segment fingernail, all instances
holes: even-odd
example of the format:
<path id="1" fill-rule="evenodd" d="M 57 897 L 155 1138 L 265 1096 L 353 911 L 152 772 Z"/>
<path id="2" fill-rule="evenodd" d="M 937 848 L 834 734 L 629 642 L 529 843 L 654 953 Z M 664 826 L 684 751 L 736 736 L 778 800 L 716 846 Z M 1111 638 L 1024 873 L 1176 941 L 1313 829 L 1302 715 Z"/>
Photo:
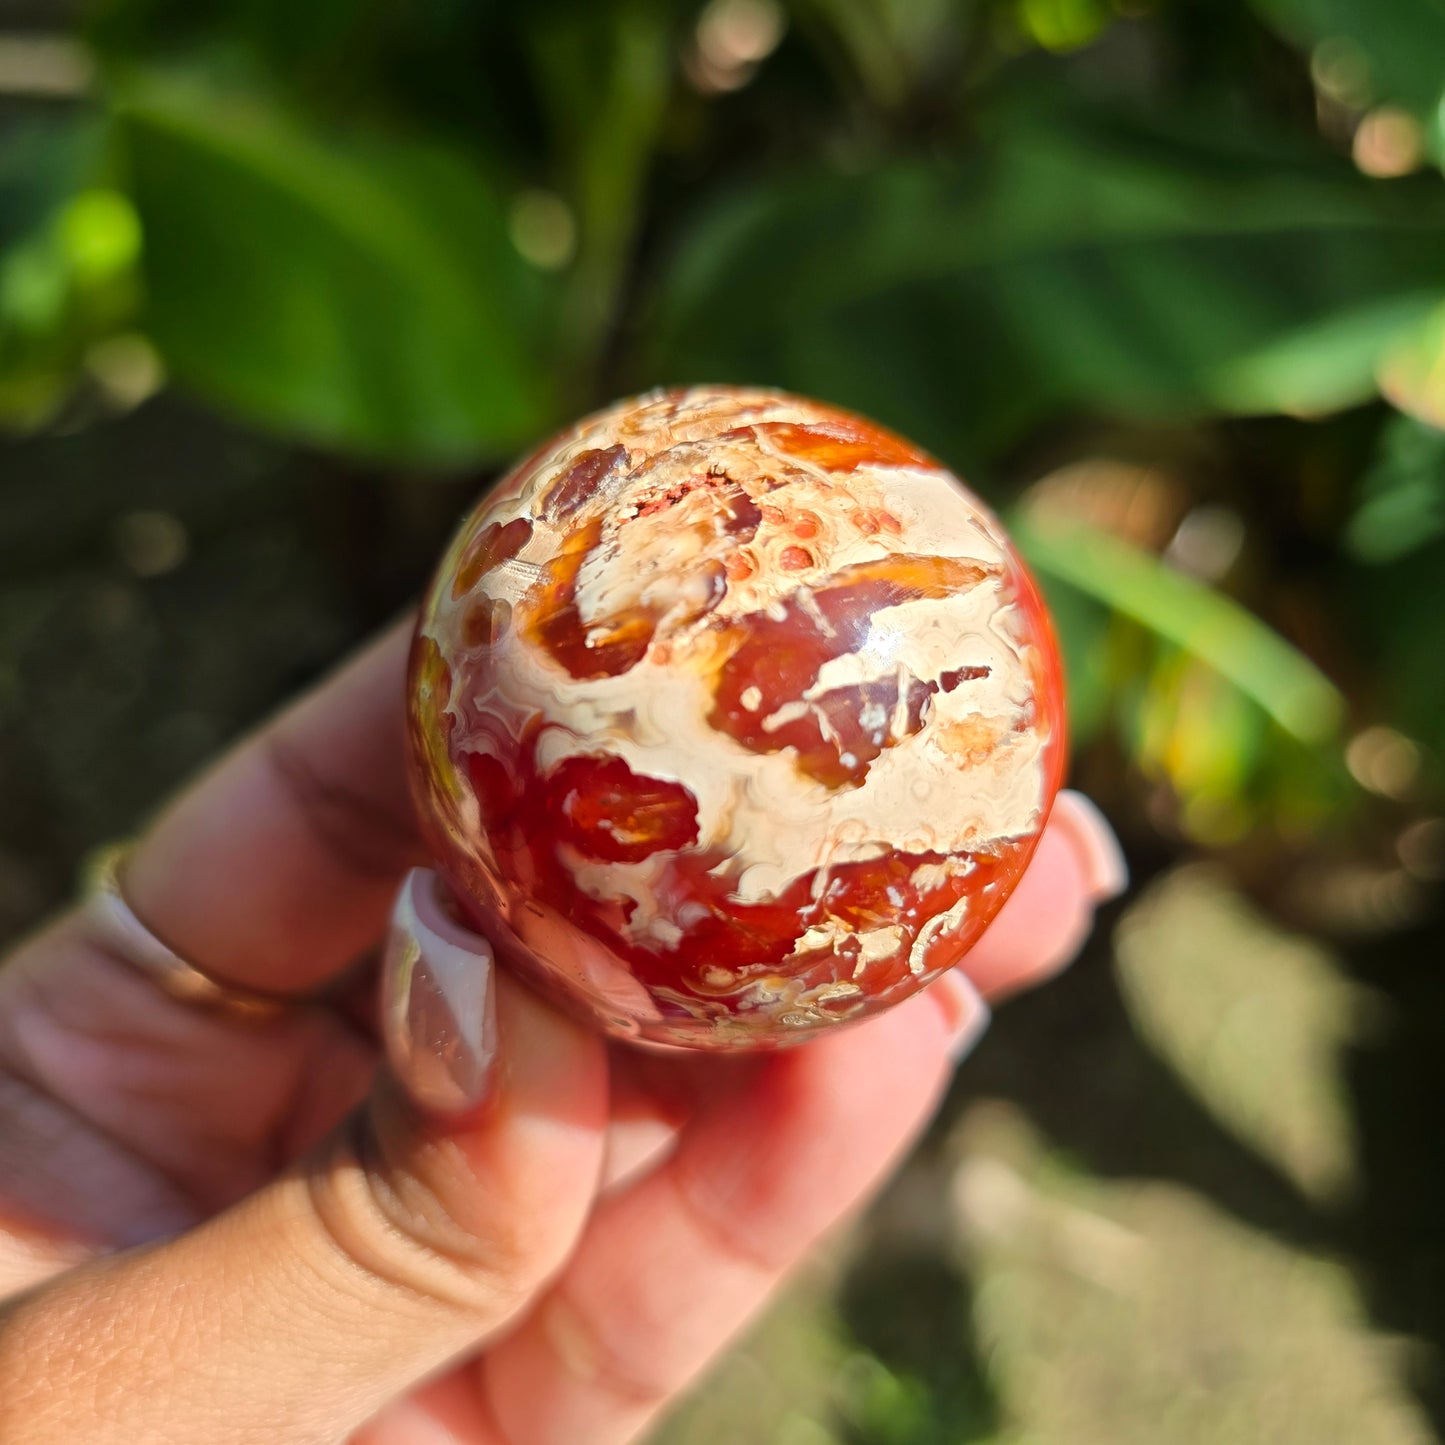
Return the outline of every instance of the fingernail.
<path id="1" fill-rule="evenodd" d="M 383 1019 L 386 1050 L 391 1067 L 413 1101 L 424 1111 L 440 1114 L 462 1113 L 478 1105 L 486 1095 L 497 1045 L 492 950 L 487 941 L 451 918 L 442 900 L 445 883 L 430 869 L 416 869 L 407 875 L 394 906 L 384 965 Z"/>
<path id="2" fill-rule="evenodd" d="M 953 1064 L 958 1064 L 971 1052 L 987 1029 L 992 1017 L 989 1007 L 968 976 L 957 965 L 943 974 L 930 987 L 944 1013 L 949 1035 L 948 1052 Z"/>
<path id="3" fill-rule="evenodd" d="M 1072 847 L 1082 870 L 1092 903 L 1102 903 L 1120 896 L 1128 886 L 1129 870 L 1121 845 L 1104 814 L 1090 798 L 1074 789 L 1059 792 L 1049 826 L 1059 828 Z"/>

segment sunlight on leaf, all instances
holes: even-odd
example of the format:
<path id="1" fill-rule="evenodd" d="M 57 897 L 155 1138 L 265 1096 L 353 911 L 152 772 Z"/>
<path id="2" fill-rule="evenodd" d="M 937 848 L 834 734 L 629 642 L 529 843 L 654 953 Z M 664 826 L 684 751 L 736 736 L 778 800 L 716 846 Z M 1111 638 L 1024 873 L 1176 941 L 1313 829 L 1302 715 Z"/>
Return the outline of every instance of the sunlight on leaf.
<path id="1" fill-rule="evenodd" d="M 88 282 L 103 282 L 135 265 L 140 258 L 142 242 L 140 223 L 128 198 L 115 190 L 98 188 L 83 191 L 68 203 L 59 220 L 60 237 L 68 260 L 79 277 Z"/>
<path id="2" fill-rule="evenodd" d="M 1348 309 L 1266 343 L 1246 358 L 1220 366 L 1214 379 L 1218 394 L 1230 410 L 1246 414 L 1274 410 L 1306 419 L 1351 405 L 1368 395 L 1389 348 L 1418 324 L 1433 302 L 1434 292 L 1427 290 L 1356 309 Z"/>
<path id="3" fill-rule="evenodd" d="M 1095 41 L 1113 18 L 1103 0 L 1020 0 L 1019 9 L 1020 19 L 1025 32 L 1045 49 L 1062 52 L 1078 49 Z"/>
<path id="4" fill-rule="evenodd" d="M 1259 707 L 1216 671 L 1186 652 L 1170 649 L 1156 661 L 1140 694 L 1132 756 L 1147 776 L 1166 778 L 1180 803 L 1179 824 L 1190 837 L 1209 846 L 1226 846 L 1246 836 L 1255 820 L 1248 804 L 1252 779 L 1261 771 L 1268 721 Z"/>
<path id="5" fill-rule="evenodd" d="M 1104 531 L 1078 523 L 1056 523 L 1025 516 L 1013 520 L 1013 532 L 1027 558 L 1038 570 L 1073 586 L 1204 661 L 1266 711 L 1287 733 L 1305 743 L 1320 743 L 1336 735 L 1344 710 L 1338 690 L 1307 658 L 1239 604 Z"/>
<path id="6" fill-rule="evenodd" d="M 962 164 L 902 162 L 855 175 L 774 176 L 709 206 L 690 225 L 657 294 L 655 344 L 643 379 L 770 381 L 865 409 L 955 459 L 1006 444 L 1049 413 L 1083 405 L 1121 416 L 1187 416 L 1203 410 L 1313 414 L 1368 398 L 1382 350 L 1445 294 L 1445 196 L 1429 177 L 1374 183 L 1350 167 L 1202 115 L 1174 115 L 1168 133 L 1107 109 L 1001 103 L 982 128 L 985 141 Z"/>
<path id="7" fill-rule="evenodd" d="M 133 319 L 137 303 L 137 268 L 141 239 L 135 211 L 127 197 L 104 183 L 104 130 L 95 116 L 76 110 L 17 127 L 0 150 L 0 420 L 24 430 L 52 421 L 76 390 L 91 350 Z"/>
<path id="8" fill-rule="evenodd" d="M 1434 310 L 1416 326 L 1407 332 L 1380 362 L 1378 377 L 1381 393 L 1400 410 L 1436 428 L 1445 428 L 1445 306 Z"/>
<path id="9" fill-rule="evenodd" d="M 467 161 L 421 142 L 324 132 L 255 94 L 228 97 L 180 80 L 149 78 L 128 80 L 117 105 L 144 232 L 150 329 L 176 379 L 223 406 L 276 431 L 347 450 L 427 462 L 459 462 L 500 455 L 536 433 L 552 418 L 549 381 L 540 359 L 542 279 L 520 258 L 508 238 L 506 209 L 494 183 Z"/>

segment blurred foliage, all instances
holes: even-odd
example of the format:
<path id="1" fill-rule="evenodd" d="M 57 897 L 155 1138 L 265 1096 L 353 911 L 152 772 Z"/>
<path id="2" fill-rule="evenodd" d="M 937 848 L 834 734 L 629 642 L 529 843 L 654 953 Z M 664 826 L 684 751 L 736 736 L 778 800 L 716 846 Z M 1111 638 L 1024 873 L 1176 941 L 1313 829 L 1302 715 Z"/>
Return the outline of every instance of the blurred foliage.
<path id="1" fill-rule="evenodd" d="M 1359 505 L 1348 526 L 1346 540 L 1350 551 L 1366 562 L 1389 562 L 1417 550 L 1445 532 L 1445 431 L 1402 415 L 1382 429 L 1377 459 L 1362 478 Z"/>
<path id="2" fill-rule="evenodd" d="M 1087 456 L 1089 421 L 1150 431 L 1208 426 L 1228 446 L 1227 417 L 1317 418 L 1369 404 L 1381 388 L 1412 421 L 1369 410 L 1379 454 L 1354 500 L 1342 475 L 1293 505 L 1310 543 L 1379 563 L 1424 540 L 1433 524 L 1445 305 L 1445 183 L 1391 152 L 1351 153 L 1382 103 L 1429 137 L 1441 22 L 1427 0 L 1389 17 L 1365 0 L 1269 0 L 1203 8 L 1196 0 L 755 0 L 551 0 L 523 7 L 439 0 L 402 7 L 348 0 L 297 8 L 270 0 L 106 0 L 89 8 L 80 39 L 94 60 L 91 93 L 15 129 L 0 177 L 0 414 L 26 428 L 144 399 L 167 377 L 242 422 L 366 466 L 494 468 L 542 432 L 622 391 L 691 380 L 770 382 L 856 406 L 921 439 L 1000 501 L 1027 476 L 1027 450 L 1046 436 Z M 1174 827 L 1209 845 L 1318 828 L 1350 802 L 1338 748 L 1352 708 L 1298 652 L 1282 599 L 1250 576 L 1189 578 L 1162 537 L 1109 536 L 1109 525 L 1059 542 L 1035 526 L 1032 551 L 1061 613 L 1081 741 L 1105 737 L 1175 800 Z M 1266 521 L 1267 503 L 1219 470 L 1194 492 L 1246 528 Z"/>
<path id="3" fill-rule="evenodd" d="M 981 134 L 962 156 L 928 166 L 903 161 L 852 175 L 769 180 L 704 217 L 691 228 L 663 298 L 659 371 L 688 378 L 773 376 L 892 415 L 945 454 L 995 450 L 1050 413 L 1078 405 L 1127 416 L 1321 411 L 1359 400 L 1373 391 L 1373 366 L 1385 343 L 1425 313 L 1445 282 L 1445 187 L 1370 184 L 1336 162 L 1201 111 L 1189 124 L 1153 125 L 1095 106 L 1022 104 L 978 116 Z"/>
<path id="4" fill-rule="evenodd" d="M 860 408 L 931 446 L 1005 513 L 1047 590 L 1067 660 L 1075 775 L 1118 819 L 1139 865 L 1166 875 L 1126 919 L 1114 972 L 1021 1007 L 1017 1068 L 985 1050 L 975 1086 L 844 1263 L 802 1292 L 672 1428 L 676 1440 L 913 1445 L 959 1441 L 1422 1439 L 1400 1379 L 1445 1423 L 1445 1388 L 1368 1327 L 1445 1344 L 1445 1287 L 1425 1222 L 1445 1194 L 1377 1122 L 1402 1108 L 1355 1015 L 1398 1020 L 1401 1078 L 1439 1086 L 1434 983 L 1370 956 L 1364 941 L 1430 925 L 1445 867 L 1445 129 L 1445 12 L 1438 0 L 419 0 L 97 0 L 54 10 L 69 63 L 24 62 L 26 34 L 0 36 L 0 405 L 11 440 L 0 502 L 0 922 L 23 923 L 59 894 L 77 852 L 130 826 L 165 788 L 414 589 L 460 506 L 537 436 L 625 391 L 702 379 L 777 384 Z M 1081 1239 L 1100 1249 L 1108 1279 L 1077 1265 Z M 787 1388 L 766 1387 L 761 1360 L 787 1360 Z M 1191 851 L 1210 853 L 1216 873 L 1175 867 Z M 1384 1228 L 1361 1243 L 1351 1210 Z"/>
<path id="5" fill-rule="evenodd" d="M 119 88 L 116 113 L 127 176 L 145 225 L 148 326 L 168 365 L 189 384 L 257 423 L 316 442 L 426 460 L 466 458 L 519 445 L 555 415 L 539 339 L 547 330 L 534 279 L 510 243 L 496 189 L 468 162 L 422 142 L 325 134 L 256 95 L 223 98 L 190 84 L 131 79 Z"/>
<path id="6" fill-rule="evenodd" d="M 1445 98 L 1445 74 L 1439 62 L 1445 51 L 1445 11 L 1429 0 L 1418 4 L 1386 3 L 1379 0 L 1255 0 L 1257 10 L 1297 43 L 1314 47 L 1316 75 L 1344 99 L 1397 101 L 1415 111 L 1430 128 L 1432 148 L 1438 151 L 1445 136 L 1440 130 L 1441 103 Z"/>
<path id="7" fill-rule="evenodd" d="M 138 302 L 135 270 L 140 248 L 140 225 L 129 197 L 104 185 L 99 166 L 102 136 L 99 122 L 90 115 L 80 115 L 60 121 L 37 119 L 14 131 L 0 157 L 0 415 L 22 424 L 45 421 L 65 397 L 96 346 L 130 322 Z"/>

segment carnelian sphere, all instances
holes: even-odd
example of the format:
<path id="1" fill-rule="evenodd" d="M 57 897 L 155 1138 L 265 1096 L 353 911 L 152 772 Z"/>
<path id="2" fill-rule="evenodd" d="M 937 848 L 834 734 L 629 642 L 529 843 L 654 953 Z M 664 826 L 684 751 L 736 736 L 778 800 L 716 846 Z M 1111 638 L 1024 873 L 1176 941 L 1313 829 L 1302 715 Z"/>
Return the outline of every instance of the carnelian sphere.
<path id="1" fill-rule="evenodd" d="M 409 686 L 414 790 L 432 853 L 462 909 L 508 963 L 551 996 L 618 1036 L 717 1050 L 772 1046 L 880 1012 L 960 962 L 1027 866 L 1059 784 L 1064 752 L 1063 699 L 1056 644 L 1037 590 L 994 516 L 939 463 L 911 443 L 852 413 L 776 391 L 703 386 L 624 401 L 553 438 L 514 469 L 462 525 L 432 584 L 418 625 Z"/>

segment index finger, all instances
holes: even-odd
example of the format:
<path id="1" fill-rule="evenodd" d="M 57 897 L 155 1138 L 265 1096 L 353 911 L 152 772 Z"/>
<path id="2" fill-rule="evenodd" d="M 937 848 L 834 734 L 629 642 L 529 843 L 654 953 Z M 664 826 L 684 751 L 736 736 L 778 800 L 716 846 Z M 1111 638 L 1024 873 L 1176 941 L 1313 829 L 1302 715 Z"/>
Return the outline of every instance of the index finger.
<path id="1" fill-rule="evenodd" d="M 180 955 L 220 982 L 263 991 L 306 993 L 335 978 L 380 937 L 401 875 L 425 858 L 406 782 L 405 677 L 411 618 L 392 627 L 312 692 L 230 752 L 162 812 L 126 861 L 125 897 L 145 925 Z"/>
<path id="2" fill-rule="evenodd" d="M 368 1445 L 410 1440 L 494 1445 L 586 1440 L 591 1445 L 618 1445 L 634 1438 L 756 1312 L 812 1245 L 878 1187 L 930 1118 L 951 1074 L 950 1050 L 958 1023 L 935 988 L 884 1015 L 760 1060 L 707 1101 L 683 1131 L 674 1157 L 630 1187 L 597 1204 L 580 1247 L 551 1287 L 515 1330 L 487 1352 L 381 1419 L 359 1437 Z"/>

